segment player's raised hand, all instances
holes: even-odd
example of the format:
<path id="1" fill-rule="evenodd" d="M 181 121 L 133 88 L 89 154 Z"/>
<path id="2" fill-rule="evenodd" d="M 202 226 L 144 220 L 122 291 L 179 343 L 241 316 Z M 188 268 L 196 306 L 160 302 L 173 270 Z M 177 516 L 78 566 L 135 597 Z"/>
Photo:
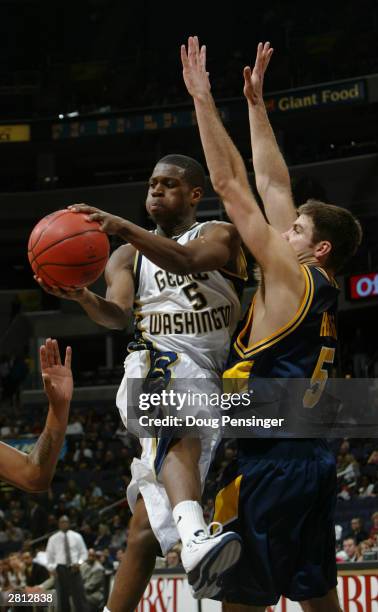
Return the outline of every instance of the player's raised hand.
<path id="1" fill-rule="evenodd" d="M 37 275 L 34 275 L 34 279 L 40 286 L 44 291 L 56 297 L 61 298 L 68 299 L 80 302 L 84 298 L 86 293 L 88 290 L 87 288 L 65 287 L 60 287 L 53 285 L 48 285 L 44 282 L 42 278 Z"/>
<path id="2" fill-rule="evenodd" d="M 68 209 L 72 212 L 76 212 L 83 213 L 88 215 L 88 221 L 97 221 L 100 225 L 100 230 L 110 235 L 115 235 L 119 233 L 124 226 L 125 220 L 120 217 L 101 210 L 83 203 L 68 206 Z"/>
<path id="3" fill-rule="evenodd" d="M 253 71 L 249 65 L 245 67 L 243 72 L 244 78 L 244 94 L 250 104 L 254 105 L 260 103 L 263 98 L 263 87 L 264 75 L 273 53 L 273 48 L 271 48 L 269 42 L 261 43 L 258 44 L 255 63 Z"/>
<path id="4" fill-rule="evenodd" d="M 200 96 L 209 92 L 210 88 L 209 74 L 206 70 L 206 46 L 202 45 L 200 48 L 198 37 L 188 37 L 188 45 L 186 50 L 185 45 L 181 45 L 181 57 L 183 69 L 183 76 L 185 84 L 189 93 L 193 97 Z"/>
<path id="5" fill-rule="evenodd" d="M 66 350 L 64 365 L 61 361 L 58 343 L 55 339 L 48 338 L 45 343 L 40 348 L 40 362 L 44 389 L 49 401 L 51 407 L 56 407 L 65 406 L 72 400 L 73 386 L 73 381 L 71 367 L 71 360 L 72 352 L 71 347 L 67 347 Z"/>

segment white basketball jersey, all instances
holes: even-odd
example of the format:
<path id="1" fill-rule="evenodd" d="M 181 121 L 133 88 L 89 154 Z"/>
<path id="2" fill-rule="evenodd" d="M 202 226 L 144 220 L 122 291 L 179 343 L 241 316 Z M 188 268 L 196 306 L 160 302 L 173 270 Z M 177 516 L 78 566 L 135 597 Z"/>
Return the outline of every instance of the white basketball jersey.
<path id="1" fill-rule="evenodd" d="M 136 338 L 138 344 L 164 351 L 183 352 L 191 358 L 201 367 L 219 372 L 223 371 L 228 356 L 231 338 L 240 316 L 240 300 L 235 286 L 245 280 L 245 260 L 241 251 L 240 256 L 240 274 L 234 274 L 224 270 L 182 275 L 168 272 L 160 268 L 138 252 L 135 261 L 136 295 L 134 311 L 137 331 Z M 199 236 L 203 227 L 208 223 L 196 223 L 189 229 L 174 239 L 180 244 L 184 245 Z"/>

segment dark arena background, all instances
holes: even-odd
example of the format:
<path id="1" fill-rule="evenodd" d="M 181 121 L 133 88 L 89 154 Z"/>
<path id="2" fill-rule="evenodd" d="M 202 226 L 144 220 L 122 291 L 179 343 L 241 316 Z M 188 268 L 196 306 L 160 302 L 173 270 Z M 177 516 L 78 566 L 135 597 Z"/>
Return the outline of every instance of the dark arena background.
<path id="1" fill-rule="evenodd" d="M 0 590 L 22 591 L 38 585 L 41 592 L 54 592 L 54 577 L 47 572 L 31 585 L 26 569 L 28 551 L 40 567 L 46 567 L 45 547 L 61 515 L 68 515 L 73 529 L 81 534 L 88 549 L 94 549 L 100 576 L 92 592 L 86 591 L 93 611 L 102 609 L 127 542 L 131 514 L 125 498 L 132 458 L 139 453 L 138 441 L 125 431 L 114 402 L 123 373 L 123 363 L 134 328 L 114 332 L 91 322 L 77 303 L 48 295 L 35 283 L 27 257 L 27 241 L 32 228 L 44 215 L 81 201 L 128 219 L 148 229 L 152 227 L 144 207 L 148 179 L 157 160 L 167 153 L 182 153 L 205 163 L 192 105 L 182 79 L 179 46 L 195 33 L 207 47 L 212 90 L 226 127 L 243 156 L 253 185 L 247 106 L 243 94 L 242 68 L 254 61 L 257 41 L 269 39 L 275 51 L 264 82 L 266 108 L 290 171 L 296 205 L 311 197 L 349 208 L 360 220 L 364 233 L 363 243 L 343 275 L 339 275 L 339 351 L 334 376 L 372 379 L 378 376 L 378 4 L 372 0 L 325 3 L 284 2 L 254 3 L 233 1 L 227 8 L 195 1 L 187 4 L 93 0 L 46 2 L 35 0 L 0 0 L 0 33 L 2 44 L 0 64 L 0 380 L 1 391 L 0 432 L 3 441 L 29 453 L 43 427 L 48 406 L 42 389 L 38 351 L 46 337 L 57 337 L 62 349 L 69 344 L 73 349 L 74 396 L 64 446 L 51 487 L 45 494 L 29 495 L 0 481 Z M 378 612 L 378 434 L 372 430 L 372 438 L 330 439 L 337 461 L 337 492 L 336 557 L 339 564 L 339 597 L 344 612 Z M 180 549 L 176 547 L 165 559 L 159 558 L 153 578 L 138 611 L 199 611 L 199 603 L 191 599 L 180 562 Z M 209 475 L 203 498 L 206 520 L 211 520 L 215 493 L 223 471 L 235 456 L 235 441 L 228 439 L 222 441 Z M 198 220 L 225 219 L 224 211 L 208 181 L 206 195 L 198 211 Z M 256 286 L 251 273 L 242 301 L 246 307 Z M 299 610 L 299 605 L 282 600 L 274 610 Z M 203 612 L 220 610 L 220 604 L 206 600 L 201 603 Z M 103 277 L 90 288 L 104 296 Z M 111 237 L 112 251 L 122 243 Z"/>

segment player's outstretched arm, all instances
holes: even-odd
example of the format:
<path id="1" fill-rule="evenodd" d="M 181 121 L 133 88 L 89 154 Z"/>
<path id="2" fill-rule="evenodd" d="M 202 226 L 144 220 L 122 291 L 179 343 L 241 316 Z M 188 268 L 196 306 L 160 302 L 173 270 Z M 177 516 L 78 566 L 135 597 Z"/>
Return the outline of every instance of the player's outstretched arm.
<path id="1" fill-rule="evenodd" d="M 270 223 L 280 232 L 285 232 L 291 227 L 297 216 L 292 197 L 290 178 L 287 166 L 280 151 L 271 125 L 269 120 L 263 98 L 263 87 L 264 75 L 270 61 L 273 51 L 268 41 L 264 44 L 260 42 L 257 48 L 256 60 L 253 69 L 248 66 L 244 68 L 244 94 L 248 102 L 248 107 L 253 163 L 257 188 L 263 202 L 266 215 Z"/>
<path id="2" fill-rule="evenodd" d="M 188 51 L 183 44 L 181 51 L 184 81 L 189 92 L 193 97 L 201 139 L 213 187 L 223 200 L 228 214 L 236 226 L 244 242 L 264 270 L 264 274 L 279 279 L 285 276 L 289 285 L 298 286 L 302 292 L 301 270 L 294 251 L 278 232 L 267 223 L 250 188 L 244 163 L 238 151 L 223 126 L 210 91 L 210 84 L 206 67 L 206 49 L 203 45 L 200 49 L 197 37 L 190 37 L 188 41 Z"/>
<path id="3" fill-rule="evenodd" d="M 85 204 L 78 204 L 68 207 L 73 211 L 88 214 L 88 221 L 99 221 L 101 230 L 111 235 L 115 234 L 131 244 L 151 261 L 161 268 L 175 274 L 185 274 L 203 272 L 214 270 L 224 267 L 229 262 L 237 258 L 240 245 L 240 241 L 234 227 L 227 223 L 218 223 L 206 228 L 201 236 L 185 245 L 181 245 L 169 238 L 154 234 L 125 219 Z"/>
<path id="4" fill-rule="evenodd" d="M 40 435 L 35 446 L 30 454 L 23 453 L 3 443 L 0 443 L 0 477 L 15 486 L 29 492 L 37 492 L 46 490 L 50 485 L 64 440 L 68 420 L 70 403 L 73 391 L 73 383 L 71 367 L 71 348 L 67 346 L 64 365 L 61 361 L 57 340 L 47 339 L 45 344 L 40 347 L 40 360 L 44 389 L 49 401 L 49 408 L 44 429 Z"/>

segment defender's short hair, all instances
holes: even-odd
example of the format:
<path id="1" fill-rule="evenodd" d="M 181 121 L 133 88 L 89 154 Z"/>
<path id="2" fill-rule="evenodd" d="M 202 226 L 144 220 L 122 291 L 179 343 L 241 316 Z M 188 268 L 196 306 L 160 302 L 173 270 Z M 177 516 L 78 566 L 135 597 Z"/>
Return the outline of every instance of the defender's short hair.
<path id="1" fill-rule="evenodd" d="M 188 156 L 177 154 L 169 154 L 160 159 L 157 163 L 171 164 L 179 167 L 183 169 L 185 179 L 191 187 L 200 187 L 204 190 L 206 185 L 204 168 L 198 161 Z"/>

